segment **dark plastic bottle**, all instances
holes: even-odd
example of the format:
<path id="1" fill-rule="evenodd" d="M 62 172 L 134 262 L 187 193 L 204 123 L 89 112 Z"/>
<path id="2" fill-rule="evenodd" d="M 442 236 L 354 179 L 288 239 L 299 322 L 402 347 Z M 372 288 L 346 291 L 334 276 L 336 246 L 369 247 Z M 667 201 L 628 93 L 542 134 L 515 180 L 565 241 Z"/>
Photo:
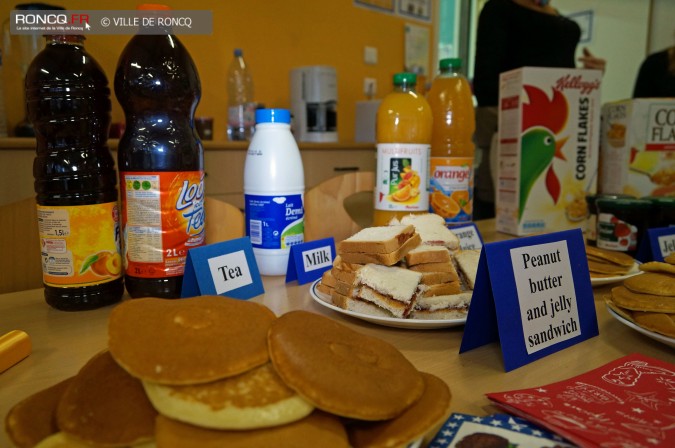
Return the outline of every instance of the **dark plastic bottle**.
<path id="1" fill-rule="evenodd" d="M 180 297 L 187 250 L 204 244 L 204 171 L 203 148 L 194 127 L 194 112 L 200 98 L 201 88 L 197 70 L 187 50 L 175 36 L 138 34 L 131 39 L 121 54 L 115 76 L 115 93 L 126 115 L 126 126 L 118 150 L 126 272 L 125 279 L 127 290 L 132 297 L 149 296 L 167 298 Z"/>
<path id="2" fill-rule="evenodd" d="M 111 117 L 110 89 L 104 72 L 97 63 L 83 48 L 84 36 L 47 36 L 47 45 L 33 60 L 26 74 L 26 97 L 28 117 L 36 130 L 37 147 L 33 170 L 37 203 L 46 301 L 52 307 L 63 310 L 82 310 L 96 308 L 119 301 L 124 291 L 121 269 L 119 217 L 114 161 L 106 144 Z"/>

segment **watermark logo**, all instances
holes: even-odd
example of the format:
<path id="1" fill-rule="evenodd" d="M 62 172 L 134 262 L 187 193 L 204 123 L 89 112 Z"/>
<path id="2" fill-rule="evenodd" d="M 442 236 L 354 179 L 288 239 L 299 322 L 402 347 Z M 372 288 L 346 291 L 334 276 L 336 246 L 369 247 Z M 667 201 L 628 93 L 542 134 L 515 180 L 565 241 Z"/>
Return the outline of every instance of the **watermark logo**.
<path id="1" fill-rule="evenodd" d="M 10 15 L 10 34 L 18 34 L 166 34 L 212 34 L 213 28 L 212 12 L 208 10 L 103 10 L 98 11 L 90 10 L 79 11 L 45 10 L 26 11 L 22 10 L 13 10 Z"/>

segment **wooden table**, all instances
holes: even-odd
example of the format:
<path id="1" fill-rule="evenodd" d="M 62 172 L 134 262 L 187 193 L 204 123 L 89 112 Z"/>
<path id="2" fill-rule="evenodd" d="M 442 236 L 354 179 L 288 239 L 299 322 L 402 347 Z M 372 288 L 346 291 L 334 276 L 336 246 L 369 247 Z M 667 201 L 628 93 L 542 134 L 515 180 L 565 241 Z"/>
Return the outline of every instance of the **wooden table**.
<path id="1" fill-rule="evenodd" d="M 587 371 L 628 354 L 637 352 L 675 364 L 675 350 L 638 333 L 613 319 L 606 310 L 602 297 L 609 292 L 610 286 L 594 289 L 600 335 L 508 373 L 504 372 L 499 344 L 492 344 L 458 355 L 464 327 L 433 330 L 416 330 L 389 328 L 354 319 L 332 311 L 314 302 L 309 293 L 309 285 L 285 284 L 283 277 L 264 277 L 265 294 L 252 299 L 268 306 L 278 315 L 294 309 L 302 309 L 328 316 L 366 334 L 380 337 L 399 348 L 418 369 L 435 374 L 447 382 L 453 394 L 451 411 L 483 415 L 494 411 L 484 393 L 531 387 L 568 378 Z M 10 408 L 22 398 L 75 374 L 88 359 L 107 346 L 107 319 L 112 307 L 82 312 L 63 312 L 52 309 L 44 303 L 42 289 L 0 295 L 0 334 L 15 329 L 25 330 L 33 340 L 33 352 L 29 357 L 0 375 L 0 415 L 3 419 Z M 485 241 L 506 239 L 510 236 L 494 233 L 494 221 L 479 225 Z M 11 446 L 4 431 L 0 436 L 0 447 Z"/>

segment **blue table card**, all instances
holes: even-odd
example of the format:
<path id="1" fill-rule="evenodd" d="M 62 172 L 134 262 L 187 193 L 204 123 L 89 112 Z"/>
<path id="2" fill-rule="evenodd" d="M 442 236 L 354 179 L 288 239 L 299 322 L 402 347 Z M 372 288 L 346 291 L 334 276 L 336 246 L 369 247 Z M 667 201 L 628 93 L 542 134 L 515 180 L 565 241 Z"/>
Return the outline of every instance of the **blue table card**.
<path id="1" fill-rule="evenodd" d="M 647 229 L 647 235 L 642 238 L 636 256 L 637 259 L 643 262 L 656 261 L 663 262 L 665 257 L 675 252 L 675 226 L 668 226 L 670 227 L 653 228 Z"/>
<path id="2" fill-rule="evenodd" d="M 486 244 L 481 252 L 478 267 L 476 282 L 459 353 L 496 341 L 500 342 L 506 372 L 512 370 L 599 334 L 595 306 L 582 233 L 580 229 L 566 231 Z"/>
<path id="3" fill-rule="evenodd" d="M 248 299 L 264 293 L 264 289 L 249 237 L 246 237 L 189 249 L 185 269 L 181 297 L 191 297 L 201 295 L 221 295 L 227 297 L 239 299 Z"/>
<path id="4" fill-rule="evenodd" d="M 474 223 L 469 223 L 471 224 L 450 227 L 450 230 L 458 237 L 461 250 L 472 250 L 481 249 L 483 246 L 483 241 L 478 229 Z"/>
<path id="5" fill-rule="evenodd" d="M 304 284 L 315 280 L 321 277 L 324 272 L 332 268 L 332 265 L 336 252 L 334 240 L 333 237 L 291 246 L 290 251 L 286 279 L 287 283 L 297 279 L 299 284 Z"/>

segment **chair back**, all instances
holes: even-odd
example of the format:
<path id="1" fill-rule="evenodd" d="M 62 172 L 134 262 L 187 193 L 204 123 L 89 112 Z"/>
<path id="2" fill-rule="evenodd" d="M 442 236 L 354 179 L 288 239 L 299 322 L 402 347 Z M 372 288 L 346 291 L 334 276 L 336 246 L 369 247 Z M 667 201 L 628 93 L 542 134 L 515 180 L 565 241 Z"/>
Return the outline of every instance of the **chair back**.
<path id="1" fill-rule="evenodd" d="M 0 258 L 0 293 L 5 293 L 42 287 L 42 271 L 38 230 L 36 202 L 34 197 L 33 197 L 0 206 L 0 247 L 2 251 Z"/>
<path id="2" fill-rule="evenodd" d="M 305 195 L 305 242 L 324 238 L 333 237 L 336 243 L 344 240 L 372 222 L 373 201 L 372 194 L 374 187 L 375 177 L 374 172 L 368 171 L 364 172 L 353 172 L 337 176 L 327 180 L 308 190 Z M 357 196 L 363 200 L 349 201 L 349 197 L 356 197 L 357 193 L 372 193 Z M 346 200 L 349 205 L 345 205 Z"/>
<path id="3" fill-rule="evenodd" d="M 205 199 L 206 225 L 206 243 L 210 244 L 229 240 L 245 236 L 244 220 L 244 216 L 241 210 L 234 206 L 226 202 L 207 196 Z"/>

